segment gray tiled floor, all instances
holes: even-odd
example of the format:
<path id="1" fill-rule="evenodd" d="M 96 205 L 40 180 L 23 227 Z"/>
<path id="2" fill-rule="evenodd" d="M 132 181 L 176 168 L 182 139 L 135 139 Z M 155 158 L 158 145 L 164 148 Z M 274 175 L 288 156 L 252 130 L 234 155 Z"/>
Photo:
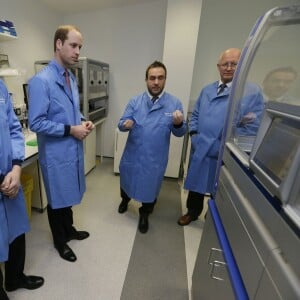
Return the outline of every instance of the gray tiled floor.
<path id="1" fill-rule="evenodd" d="M 87 177 L 87 191 L 81 205 L 74 207 L 74 220 L 77 228 L 87 230 L 91 233 L 90 239 L 82 241 L 71 241 L 69 244 L 76 254 L 78 259 L 75 263 L 66 262 L 59 257 L 52 244 L 46 213 L 33 212 L 31 221 L 32 229 L 27 237 L 26 273 L 40 275 L 45 277 L 45 285 L 41 288 L 33 291 L 19 290 L 8 294 L 11 300 L 41 300 L 79 299 L 104 300 L 120 300 L 126 275 L 136 237 L 138 217 L 138 203 L 133 200 L 130 204 L 130 208 L 124 216 L 117 213 L 117 208 L 120 200 L 119 195 L 119 177 L 113 173 L 113 159 L 104 159 Z M 186 264 L 187 283 L 190 288 L 193 267 L 202 232 L 203 222 L 199 220 L 181 229 L 184 233 Z M 184 208 L 186 194 L 182 192 L 182 203 Z M 174 230 L 176 227 L 177 216 L 173 215 L 174 219 Z M 149 231 L 159 224 L 152 224 L 153 228 L 150 223 Z M 163 281 L 160 286 L 156 286 L 157 289 L 165 287 Z M 156 220 L 154 210 L 152 222 Z M 147 234 L 142 237 L 147 239 Z M 147 299 L 152 299 L 150 295 Z"/>

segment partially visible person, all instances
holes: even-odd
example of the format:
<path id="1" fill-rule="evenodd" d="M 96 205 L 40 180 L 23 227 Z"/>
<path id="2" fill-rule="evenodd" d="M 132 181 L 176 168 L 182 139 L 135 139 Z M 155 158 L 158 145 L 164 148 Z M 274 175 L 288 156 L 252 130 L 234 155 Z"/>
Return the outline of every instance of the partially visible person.
<path id="1" fill-rule="evenodd" d="M 264 96 L 265 96 L 265 101 L 270 101 L 270 100 L 274 101 L 290 103 L 291 104 L 295 104 L 300 105 L 300 100 L 295 98 L 288 94 L 288 92 L 297 78 L 297 72 L 294 68 L 290 67 L 281 67 L 272 70 L 266 75 L 262 83 Z"/>
<path id="2" fill-rule="evenodd" d="M 5 286 L 6 291 L 13 291 L 20 288 L 31 289 L 36 289 L 43 285 L 44 279 L 38 276 L 28 276 L 24 274 L 25 258 L 25 233 L 29 231 L 29 222 L 26 209 L 24 195 L 20 184 L 21 166 L 24 159 L 25 151 L 24 139 L 20 123 L 14 112 L 12 102 L 8 91 L 3 81 L 0 79 L 0 177 L 0 262 L 5 262 L 5 280 L 0 268 L 0 299 L 3 300 L 9 299 L 3 287 L 3 281 L 5 281 Z"/>
<path id="3" fill-rule="evenodd" d="M 71 262 L 75 262 L 77 258 L 74 252 L 66 243 L 73 239 L 80 240 L 88 238 L 90 234 L 86 231 L 77 231 L 73 225 L 73 217 L 72 206 L 80 203 L 86 188 L 85 182 L 84 163 L 83 141 L 95 127 L 91 121 L 86 121 L 80 112 L 80 102 L 78 88 L 75 77 L 69 69 L 78 62 L 80 52 L 83 42 L 82 34 L 75 26 L 65 25 L 57 29 L 54 36 L 54 59 L 42 70 L 31 79 L 28 86 L 29 96 L 29 117 L 30 129 L 37 134 L 37 138 L 39 150 L 39 159 L 48 201 L 47 213 L 55 247 L 62 258 Z"/>
<path id="4" fill-rule="evenodd" d="M 171 133 L 179 138 L 184 135 L 186 131 L 186 123 L 184 119 L 182 104 L 179 99 L 164 90 L 167 74 L 166 66 L 160 62 L 156 61 L 147 67 L 145 79 L 147 87 L 147 91 L 131 99 L 128 104 L 123 115 L 120 119 L 118 126 L 121 131 L 129 131 L 129 134 L 119 167 L 120 173 L 121 196 L 122 200 L 118 209 L 118 213 L 124 213 L 127 209 L 129 201 L 133 198 L 142 204 L 139 210 L 140 215 L 138 228 L 141 233 L 146 233 L 149 227 L 148 216 L 152 212 L 159 193 L 168 161 L 170 138 Z"/>
<path id="5" fill-rule="evenodd" d="M 211 194 L 214 190 L 214 182 L 217 163 L 223 128 L 227 109 L 229 93 L 231 88 L 232 80 L 241 54 L 241 50 L 237 48 L 230 48 L 222 52 L 218 60 L 217 66 L 220 76 L 220 80 L 214 82 L 204 87 L 201 92 L 195 104 L 189 123 L 189 132 L 191 139 L 191 149 L 189 166 L 186 178 L 184 184 L 184 189 L 189 191 L 186 203 L 187 213 L 182 216 L 178 219 L 178 224 L 182 226 L 188 225 L 193 221 L 197 220 L 201 213 L 203 208 L 204 198 L 206 193 Z"/>
<path id="6" fill-rule="evenodd" d="M 236 115 L 237 120 L 236 127 L 236 136 L 256 136 L 262 117 L 264 109 L 264 101 L 263 94 L 261 88 L 257 85 L 248 81 L 245 85 L 243 94 L 242 98 L 237 107 L 238 111 Z"/>

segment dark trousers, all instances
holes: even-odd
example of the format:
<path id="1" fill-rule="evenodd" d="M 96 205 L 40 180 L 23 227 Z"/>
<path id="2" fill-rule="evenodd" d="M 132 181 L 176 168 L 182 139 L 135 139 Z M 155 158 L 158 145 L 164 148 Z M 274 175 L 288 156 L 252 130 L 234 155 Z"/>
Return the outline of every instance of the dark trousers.
<path id="1" fill-rule="evenodd" d="M 189 191 L 187 200 L 186 205 L 186 206 L 188 210 L 188 214 L 195 218 L 199 217 L 203 209 L 204 199 L 205 195 L 197 192 Z"/>
<path id="2" fill-rule="evenodd" d="M 142 205 L 139 209 L 140 214 L 147 215 L 148 215 L 152 212 L 157 201 L 157 198 L 155 198 L 153 202 L 149 203 L 143 203 L 142 201 Z M 122 200 L 126 201 L 128 204 L 131 199 L 122 188 L 120 188 L 121 192 L 121 196 Z"/>
<path id="3" fill-rule="evenodd" d="M 1 269 L 0 270 L 0 300 L 4 299 L 8 299 L 7 295 L 3 287 L 3 275 Z"/>
<path id="4" fill-rule="evenodd" d="M 25 256 L 25 234 L 22 234 L 16 238 L 9 246 L 9 254 L 8 259 L 5 263 L 5 282 L 10 284 L 14 284 L 24 276 Z M 3 283 L 3 278 L 1 273 L 2 281 Z"/>
<path id="5" fill-rule="evenodd" d="M 72 207 L 68 207 L 56 209 L 52 209 L 50 205 L 48 205 L 47 208 L 48 219 L 53 238 L 54 245 L 57 247 L 61 247 L 69 241 L 69 237 L 77 230 L 73 227 L 73 216 Z"/>

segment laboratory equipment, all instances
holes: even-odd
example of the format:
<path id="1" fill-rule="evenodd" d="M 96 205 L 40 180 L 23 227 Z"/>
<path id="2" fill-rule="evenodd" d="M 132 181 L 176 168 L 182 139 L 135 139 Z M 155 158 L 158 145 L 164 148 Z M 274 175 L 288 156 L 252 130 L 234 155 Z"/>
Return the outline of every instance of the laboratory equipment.
<path id="1" fill-rule="evenodd" d="M 216 191 L 208 203 L 209 208 L 192 278 L 192 291 L 193 299 L 300 299 L 300 164 L 300 87 L 297 75 L 300 71 L 299 49 L 300 13 L 300 5 L 271 9 L 257 20 L 246 42 L 235 74 L 229 99 L 229 110 L 225 125 L 216 178 Z M 240 130 L 241 119 L 246 108 L 252 107 L 250 85 L 259 86 L 264 99 L 263 108 L 256 116 L 256 126 L 247 135 L 247 130 Z M 270 82 L 270 75 L 275 73 L 277 77 Z M 275 96 L 270 98 L 267 94 Z"/>

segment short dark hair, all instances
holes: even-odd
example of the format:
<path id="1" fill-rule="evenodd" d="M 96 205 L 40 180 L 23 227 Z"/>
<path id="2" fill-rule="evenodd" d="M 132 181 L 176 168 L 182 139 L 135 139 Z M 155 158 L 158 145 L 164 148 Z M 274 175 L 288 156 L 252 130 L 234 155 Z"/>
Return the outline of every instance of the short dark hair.
<path id="1" fill-rule="evenodd" d="M 167 71 L 166 67 L 163 63 L 158 61 L 155 61 L 149 65 L 146 70 L 145 78 L 147 81 L 148 77 L 148 73 L 150 69 L 155 68 L 163 68 L 165 72 L 165 78 L 167 75 Z"/>
<path id="2" fill-rule="evenodd" d="M 264 79 L 264 81 L 268 80 L 274 73 L 282 72 L 286 73 L 290 73 L 294 75 L 295 79 L 297 76 L 297 71 L 293 68 L 291 66 L 288 66 L 284 67 L 280 67 L 272 70 L 268 73 L 267 74 Z"/>
<path id="3" fill-rule="evenodd" d="M 72 30 L 77 30 L 75 31 L 80 32 L 80 30 L 76 27 L 73 25 L 62 25 L 57 28 L 57 29 L 54 36 L 54 53 L 56 50 L 56 43 L 59 38 L 62 42 L 63 44 L 68 37 L 68 33 Z"/>

